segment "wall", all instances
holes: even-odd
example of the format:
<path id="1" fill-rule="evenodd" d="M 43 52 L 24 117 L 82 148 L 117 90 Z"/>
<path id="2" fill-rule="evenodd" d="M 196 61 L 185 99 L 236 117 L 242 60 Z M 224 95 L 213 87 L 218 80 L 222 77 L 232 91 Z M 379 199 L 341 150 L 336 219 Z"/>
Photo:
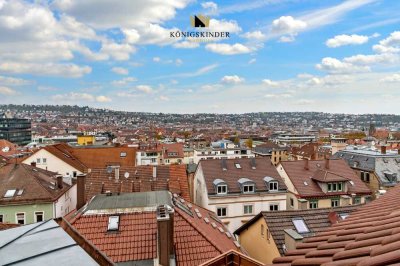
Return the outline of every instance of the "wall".
<path id="1" fill-rule="evenodd" d="M 54 218 L 53 215 L 53 206 L 52 202 L 47 204 L 42 204 L 20 205 L 16 205 L 0 206 L 0 215 L 3 215 L 3 221 L 9 223 L 16 223 L 16 213 L 23 212 L 25 212 L 25 223 L 28 224 L 33 223 L 35 222 L 34 213 L 35 212 L 39 211 L 43 211 L 44 213 L 44 219 L 46 220 Z"/>
<path id="2" fill-rule="evenodd" d="M 208 209 L 208 194 L 204 178 L 204 175 L 202 170 L 201 163 L 197 168 L 195 174 L 194 181 L 193 185 L 194 199 L 195 204 Z"/>
<path id="3" fill-rule="evenodd" d="M 55 218 L 64 216 L 76 208 L 77 200 L 77 185 L 75 184 L 58 199 L 55 204 L 55 209 L 56 211 L 54 216 L 57 217 Z"/>
<path id="4" fill-rule="evenodd" d="M 246 229 L 247 230 L 242 231 L 239 237 L 239 241 L 241 245 L 249 254 L 253 258 L 257 260 L 266 264 L 271 264 L 273 259 L 281 256 L 271 235 L 272 234 L 268 234 L 268 228 L 264 218 L 261 217 L 260 219 Z M 263 224 L 264 233 L 262 236 L 261 232 L 261 227 Z"/>
<path id="5" fill-rule="evenodd" d="M 64 176 L 73 176 L 73 172 L 76 171 L 78 175 L 83 173 L 79 171 L 52 154 L 47 151 L 43 149 L 41 149 L 23 161 L 23 163 L 27 164 L 31 164 L 31 162 L 37 162 L 37 159 L 40 158 L 40 163 L 36 163 L 36 167 L 46 170 L 56 172 Z M 43 163 L 43 158 L 46 158 L 46 163 Z"/>

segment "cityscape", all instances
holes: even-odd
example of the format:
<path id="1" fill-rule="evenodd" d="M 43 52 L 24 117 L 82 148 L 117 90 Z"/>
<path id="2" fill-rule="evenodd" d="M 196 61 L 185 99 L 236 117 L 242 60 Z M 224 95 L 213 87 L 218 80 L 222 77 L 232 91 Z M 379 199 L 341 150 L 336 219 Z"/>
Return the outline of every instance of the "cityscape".
<path id="1" fill-rule="evenodd" d="M 397 2 L 386 0 L 207 1 L 85 0 L 0 0 L 0 265 L 49 265 L 224 266 L 311 265 L 315 266 L 354 265 L 400 265 L 400 91 L 400 34 Z"/>

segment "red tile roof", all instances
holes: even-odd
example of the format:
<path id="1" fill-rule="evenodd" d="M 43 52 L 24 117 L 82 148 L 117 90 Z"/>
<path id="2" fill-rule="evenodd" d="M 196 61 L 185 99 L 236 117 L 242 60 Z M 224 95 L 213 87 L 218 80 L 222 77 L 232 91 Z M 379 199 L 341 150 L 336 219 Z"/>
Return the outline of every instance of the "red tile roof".
<path id="1" fill-rule="evenodd" d="M 312 160 L 308 161 L 308 170 L 305 169 L 305 160 L 293 161 L 284 161 L 280 163 L 299 194 L 299 196 L 303 198 L 312 197 L 324 197 L 328 195 L 322 191 L 322 189 L 318 184 L 309 177 L 313 177 L 318 179 L 321 178 L 319 173 L 323 173 L 323 177 L 327 173 L 329 174 L 328 179 L 336 179 L 340 177 L 341 179 L 345 178 L 352 181 L 355 185 L 348 184 L 348 192 L 330 192 L 328 196 L 341 195 L 350 195 L 353 193 L 360 195 L 361 194 L 371 194 L 370 189 L 365 184 L 348 165 L 344 160 L 334 159 L 329 159 L 329 169 L 325 169 L 325 160 Z M 304 185 L 306 181 L 307 185 Z"/>
<path id="2" fill-rule="evenodd" d="M 274 264 L 291 265 L 322 265 L 326 266 L 341 265 L 387 265 L 400 263 L 400 202 L 399 198 L 400 192 L 400 184 L 391 189 L 384 195 L 360 208 L 344 220 L 330 227 L 313 237 L 304 240 L 304 242 L 297 245 L 296 250 L 287 252 L 285 257 L 275 259 Z"/>
<path id="3" fill-rule="evenodd" d="M 120 167 L 118 180 L 115 179 L 115 172 L 109 173 L 107 172 L 107 168 L 101 168 L 93 169 L 86 175 L 86 199 L 89 200 L 95 195 L 104 193 L 108 191 L 115 193 L 120 192 L 141 192 L 165 190 L 169 190 L 180 195 L 186 200 L 190 199 L 189 195 L 188 180 L 185 165 L 160 165 L 162 166 L 148 166 L 126 167 Z M 156 168 L 156 178 L 153 178 L 154 167 Z"/>
<path id="4" fill-rule="evenodd" d="M 20 226 L 20 224 L 4 223 L 0 223 L 0 231 L 3 230 L 5 230 L 13 228 Z"/>

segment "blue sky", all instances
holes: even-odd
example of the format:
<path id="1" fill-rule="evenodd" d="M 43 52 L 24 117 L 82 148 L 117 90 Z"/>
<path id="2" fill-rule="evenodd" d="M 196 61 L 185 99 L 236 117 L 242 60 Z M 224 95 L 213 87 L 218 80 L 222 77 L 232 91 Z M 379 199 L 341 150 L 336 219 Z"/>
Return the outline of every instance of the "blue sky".
<path id="1" fill-rule="evenodd" d="M 0 0 L 0 103 L 33 104 L 73 104 L 132 111 L 187 113 L 205 112 L 218 113 L 236 113 L 266 111 L 318 111 L 342 113 L 400 113 L 397 103 L 400 99 L 400 35 L 398 10 L 400 2 L 387 0 L 333 0 L 327 1 L 309 0 L 201 1 L 179 0 L 122 0 L 114 1 L 96 0 L 12 1 Z M 195 42 L 191 39 L 169 37 L 171 31 L 196 31 L 190 24 L 190 15 L 203 14 L 210 17 L 209 31 L 225 31 L 230 33 L 230 38 Z"/>

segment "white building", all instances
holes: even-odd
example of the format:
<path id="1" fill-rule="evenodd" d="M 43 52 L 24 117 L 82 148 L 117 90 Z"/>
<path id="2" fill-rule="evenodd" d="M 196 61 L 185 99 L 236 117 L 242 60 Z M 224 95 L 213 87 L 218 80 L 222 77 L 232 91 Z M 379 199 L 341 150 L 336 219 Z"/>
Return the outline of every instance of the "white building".
<path id="1" fill-rule="evenodd" d="M 287 189 L 284 182 L 269 159 L 260 157 L 261 158 L 244 158 L 228 160 L 201 160 L 194 175 L 194 200 L 196 204 L 215 212 L 218 217 L 225 223 L 231 232 L 232 232 L 248 221 L 261 211 L 269 211 L 286 210 L 287 193 Z"/>
<path id="2" fill-rule="evenodd" d="M 194 149 L 194 152 L 193 157 L 194 163 L 198 164 L 200 160 L 215 159 L 234 159 L 247 158 L 251 158 L 255 157 L 255 153 L 252 153 L 251 149 L 245 148 L 236 147 L 228 148 L 215 148 L 210 147 L 206 148 Z"/>

